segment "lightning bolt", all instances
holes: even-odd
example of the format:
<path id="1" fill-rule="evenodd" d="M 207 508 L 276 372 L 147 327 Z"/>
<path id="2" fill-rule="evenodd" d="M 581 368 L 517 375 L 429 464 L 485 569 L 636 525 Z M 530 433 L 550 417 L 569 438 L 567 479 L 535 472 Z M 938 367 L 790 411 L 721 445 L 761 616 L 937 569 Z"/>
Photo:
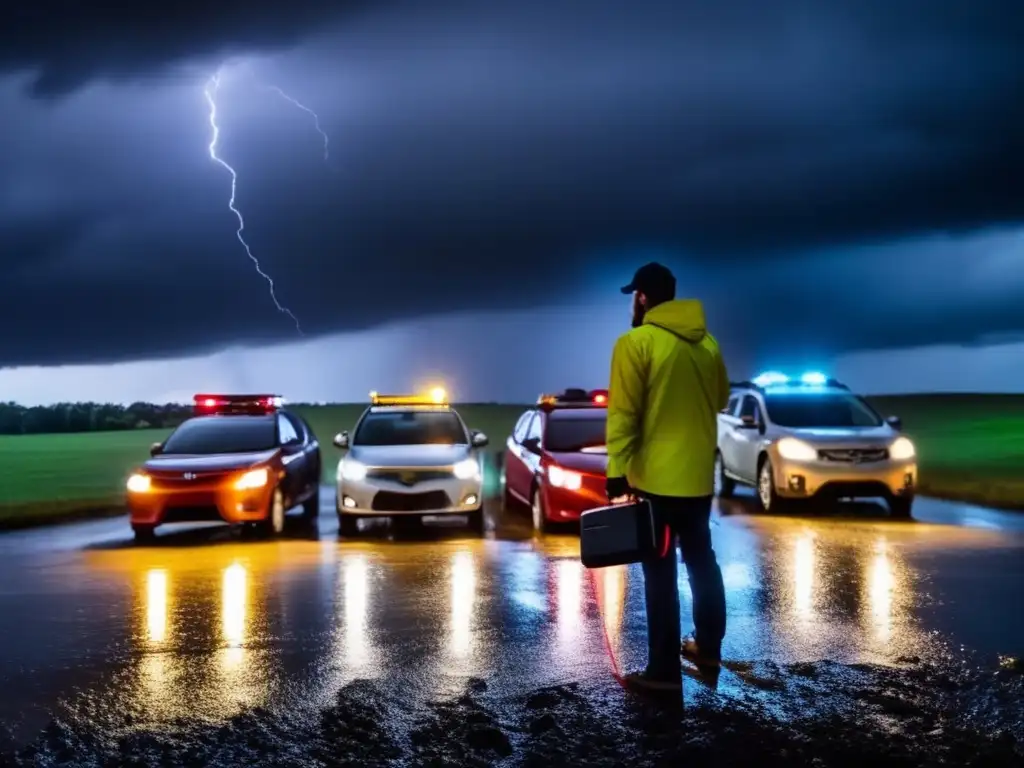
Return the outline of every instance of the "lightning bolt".
<path id="1" fill-rule="evenodd" d="M 324 161 L 329 163 L 329 139 L 328 135 L 321 127 L 318 114 L 313 110 L 300 102 L 291 96 L 279 87 L 274 85 L 266 85 L 265 87 L 275 92 L 282 98 L 289 102 L 297 108 L 309 114 L 313 118 L 315 130 L 323 137 L 324 157 Z"/>
<path id="2" fill-rule="evenodd" d="M 217 109 L 215 95 L 220 87 L 220 71 L 209 78 L 204 89 L 204 94 L 209 107 L 209 122 L 212 133 L 208 147 L 210 158 L 229 172 L 231 176 L 231 194 L 227 205 L 238 221 L 237 238 L 244 248 L 256 271 L 268 283 L 270 295 L 278 311 L 290 317 L 300 335 L 304 335 L 298 319 L 290 309 L 280 303 L 277 297 L 273 279 L 262 269 L 258 260 L 253 254 L 244 236 L 245 223 L 242 214 L 236 206 L 237 173 L 234 168 L 217 154 L 217 147 L 220 133 L 217 121 Z"/>

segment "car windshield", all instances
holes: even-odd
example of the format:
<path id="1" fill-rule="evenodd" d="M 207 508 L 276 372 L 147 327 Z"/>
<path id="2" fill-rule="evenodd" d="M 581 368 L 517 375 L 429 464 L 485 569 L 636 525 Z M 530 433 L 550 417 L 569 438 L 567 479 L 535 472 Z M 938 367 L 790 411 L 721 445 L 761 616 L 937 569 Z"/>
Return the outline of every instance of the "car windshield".
<path id="1" fill-rule="evenodd" d="M 354 436 L 353 443 L 357 445 L 375 446 L 420 445 L 424 444 L 439 445 L 468 444 L 468 436 L 458 416 L 452 411 L 403 411 L 391 412 L 369 412 L 362 420 Z"/>
<path id="2" fill-rule="evenodd" d="M 544 443 L 546 449 L 555 452 L 577 452 L 604 447 L 606 440 L 606 412 L 602 409 L 586 415 L 560 416 L 556 413 L 548 419 Z"/>
<path id="3" fill-rule="evenodd" d="M 864 401 L 855 395 L 843 393 L 787 393 L 785 394 L 768 394 L 765 398 L 767 413 L 772 423 L 782 427 L 795 428 L 864 428 L 881 426 L 883 419 Z"/>
<path id="4" fill-rule="evenodd" d="M 256 452 L 272 449 L 276 444 L 275 418 L 269 417 L 250 417 L 209 416 L 191 419 L 183 423 L 172 433 L 163 446 L 161 454 L 219 454 Z"/>

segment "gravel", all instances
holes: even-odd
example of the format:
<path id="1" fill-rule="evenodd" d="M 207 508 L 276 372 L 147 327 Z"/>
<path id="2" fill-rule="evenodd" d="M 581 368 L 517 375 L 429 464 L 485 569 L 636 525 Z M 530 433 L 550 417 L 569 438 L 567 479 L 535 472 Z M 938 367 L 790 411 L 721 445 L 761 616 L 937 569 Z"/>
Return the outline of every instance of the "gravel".
<path id="1" fill-rule="evenodd" d="M 303 703 L 298 693 L 274 708 L 248 710 L 225 722 L 179 720 L 169 724 L 147 723 L 97 696 L 69 703 L 28 745 L 16 746 L 9 737 L 0 742 L 0 765 L 7 766 L 372 766 L 384 765 L 439 766 L 662 765 L 689 760 L 738 766 L 850 765 L 989 766 L 1024 765 L 1024 675 L 1020 664 L 1011 661 L 993 669 L 945 668 L 905 658 L 897 668 L 817 662 L 784 666 L 767 663 L 732 665 L 722 673 L 718 693 L 705 684 L 687 684 L 687 700 L 682 707 L 663 706 L 627 695 L 613 683 L 596 685 L 566 684 L 523 692 L 497 691 L 483 679 L 469 678 L 462 691 L 447 699 L 418 702 L 386 682 L 359 680 L 341 687 L 328 707 L 318 709 Z"/>

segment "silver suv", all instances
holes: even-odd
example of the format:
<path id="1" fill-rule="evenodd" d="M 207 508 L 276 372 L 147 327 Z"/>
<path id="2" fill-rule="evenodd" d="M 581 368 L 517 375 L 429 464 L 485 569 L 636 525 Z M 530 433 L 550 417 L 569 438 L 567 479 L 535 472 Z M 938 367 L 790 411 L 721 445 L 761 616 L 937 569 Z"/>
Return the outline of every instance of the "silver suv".
<path id="1" fill-rule="evenodd" d="M 900 434 L 901 424 L 897 417 L 882 418 L 863 398 L 853 393 L 845 385 L 814 372 L 795 379 L 776 373 L 766 373 L 749 382 L 734 384 L 728 404 L 718 417 L 715 492 L 718 497 L 731 497 L 737 484 L 755 486 L 758 503 L 764 511 L 783 511 L 809 499 L 885 498 L 894 517 L 910 517 L 917 480 L 916 450 L 909 438 Z"/>

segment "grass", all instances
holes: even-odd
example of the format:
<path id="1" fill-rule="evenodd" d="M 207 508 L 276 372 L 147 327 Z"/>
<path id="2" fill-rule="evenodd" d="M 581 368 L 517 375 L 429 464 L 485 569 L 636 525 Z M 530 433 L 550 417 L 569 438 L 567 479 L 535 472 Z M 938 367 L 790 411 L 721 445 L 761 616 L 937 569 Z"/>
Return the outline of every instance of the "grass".
<path id="1" fill-rule="evenodd" d="M 929 495 L 1006 508 L 1024 508 L 1024 396 L 951 395 L 915 396 L 872 398 L 880 412 L 902 416 L 906 433 L 915 440 L 920 458 L 922 491 Z M 149 445 L 166 437 L 168 430 L 139 430 L 135 431 L 17 436 L 0 436 L 0 528 L 97 514 L 122 507 L 124 481 L 131 470 L 147 458 Z M 364 408 L 362 404 L 297 408 L 312 426 L 324 449 L 324 482 L 332 482 L 340 452 L 330 442 L 337 431 L 351 428 Z M 492 451 L 500 450 L 524 406 L 469 405 L 458 408 L 469 426 L 490 436 Z"/>

